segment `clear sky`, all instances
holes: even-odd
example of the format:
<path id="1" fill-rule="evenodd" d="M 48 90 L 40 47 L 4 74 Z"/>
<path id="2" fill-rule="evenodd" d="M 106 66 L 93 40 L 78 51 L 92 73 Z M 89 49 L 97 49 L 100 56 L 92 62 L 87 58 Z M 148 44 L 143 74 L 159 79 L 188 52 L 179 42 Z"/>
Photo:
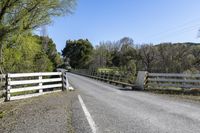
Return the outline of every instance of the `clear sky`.
<path id="1" fill-rule="evenodd" d="M 149 43 L 153 43 L 155 44 L 163 42 L 200 42 L 200 38 L 197 38 L 198 30 L 200 27 L 200 0 L 78 0 L 76 10 L 75 8 L 74 14 L 62 17 L 54 18 L 54 22 L 47 28 L 49 36 L 53 39 L 57 46 L 58 51 L 64 48 L 66 40 L 71 39 L 75 39 L 86 38 L 90 40 L 93 45 L 97 45 L 101 41 L 116 41 L 126 36 L 132 38 L 136 44 Z"/>

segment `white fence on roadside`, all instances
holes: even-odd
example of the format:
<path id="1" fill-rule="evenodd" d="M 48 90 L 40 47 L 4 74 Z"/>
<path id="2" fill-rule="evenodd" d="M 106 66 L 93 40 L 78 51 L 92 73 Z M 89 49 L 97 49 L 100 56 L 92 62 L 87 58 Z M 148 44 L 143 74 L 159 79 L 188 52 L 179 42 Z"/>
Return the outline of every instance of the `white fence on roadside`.
<path id="1" fill-rule="evenodd" d="M 27 98 L 41 95 L 49 93 L 56 92 L 63 90 L 66 90 L 69 85 L 68 84 L 67 76 L 65 72 L 44 72 L 42 73 L 16 73 L 12 74 L 8 73 L 6 76 L 6 100 L 11 101 L 9 100 L 14 100 Z"/>

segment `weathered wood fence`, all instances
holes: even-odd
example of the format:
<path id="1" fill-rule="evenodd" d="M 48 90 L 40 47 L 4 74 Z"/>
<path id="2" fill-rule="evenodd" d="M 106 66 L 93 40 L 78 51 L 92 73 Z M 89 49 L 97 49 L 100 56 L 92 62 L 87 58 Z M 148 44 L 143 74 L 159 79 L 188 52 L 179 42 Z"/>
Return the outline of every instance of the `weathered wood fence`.
<path id="1" fill-rule="evenodd" d="M 169 73 L 148 73 L 146 80 L 146 83 L 145 83 L 148 88 L 148 86 L 157 87 L 177 87 L 185 89 L 194 88 L 200 88 L 200 74 L 185 74 Z"/>
<path id="2" fill-rule="evenodd" d="M 6 99 L 7 101 L 21 99 L 37 96 L 42 95 L 47 93 L 58 92 L 56 91 L 66 90 L 69 85 L 68 84 L 66 73 L 67 72 L 45 72 L 41 73 L 18 73 L 12 74 L 8 73 L 6 76 Z"/>

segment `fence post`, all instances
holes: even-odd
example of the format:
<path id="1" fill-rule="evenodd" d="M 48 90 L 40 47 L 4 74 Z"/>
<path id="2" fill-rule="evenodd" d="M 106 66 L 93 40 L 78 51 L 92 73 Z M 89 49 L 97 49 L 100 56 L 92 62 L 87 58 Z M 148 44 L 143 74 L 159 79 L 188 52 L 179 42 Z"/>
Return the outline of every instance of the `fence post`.
<path id="1" fill-rule="evenodd" d="M 39 78 L 39 84 L 40 90 L 39 88 L 39 93 L 42 93 L 43 92 L 42 85 L 42 75 L 40 75 Z"/>
<path id="2" fill-rule="evenodd" d="M 63 86 L 63 90 L 69 90 L 69 84 L 66 72 L 63 72 L 62 74 Z"/>
<path id="3" fill-rule="evenodd" d="M 11 79 L 8 73 L 6 76 L 6 100 L 9 101 L 10 101 L 11 93 L 10 95 L 11 84 L 10 86 Z"/>
<path id="4" fill-rule="evenodd" d="M 142 90 L 146 89 L 145 88 L 146 83 L 147 79 L 148 73 L 147 71 L 138 71 L 138 73 L 136 81 L 136 85 Z"/>

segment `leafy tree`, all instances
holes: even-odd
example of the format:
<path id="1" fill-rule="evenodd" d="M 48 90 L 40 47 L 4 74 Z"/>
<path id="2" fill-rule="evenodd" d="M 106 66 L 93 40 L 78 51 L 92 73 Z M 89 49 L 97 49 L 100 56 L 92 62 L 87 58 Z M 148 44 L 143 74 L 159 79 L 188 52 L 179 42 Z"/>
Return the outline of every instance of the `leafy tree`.
<path id="1" fill-rule="evenodd" d="M 59 64 L 61 59 L 59 54 L 58 54 L 56 50 L 55 57 L 53 59 L 49 57 L 49 56 L 44 50 L 40 42 L 40 38 L 33 36 L 31 34 L 24 36 L 17 37 L 19 38 L 17 39 L 13 38 L 13 41 L 8 45 L 4 49 L 4 56 L 3 65 L 5 69 L 6 72 L 33 72 L 48 71 L 52 71 L 56 68 L 54 64 L 56 61 L 58 65 Z"/>
<path id="2" fill-rule="evenodd" d="M 8 38 L 12 38 L 12 36 L 17 35 L 21 35 L 25 33 L 26 34 L 32 30 L 41 26 L 47 24 L 51 22 L 51 17 L 54 16 L 59 16 L 63 15 L 67 13 L 71 13 L 75 4 L 75 0 L 1 0 L 0 3 L 0 61 L 2 64 L 2 54 L 3 44 L 6 44 Z"/>
<path id="3" fill-rule="evenodd" d="M 61 65 L 62 61 L 61 62 L 61 57 L 57 51 L 56 46 L 56 45 L 51 38 L 47 37 L 46 37 L 35 35 L 34 38 L 35 36 L 38 40 L 38 44 L 40 44 L 43 49 L 44 53 L 46 53 L 49 59 L 50 59 L 54 66 L 54 68 L 56 68 Z M 45 48 L 44 49 L 43 42 L 44 40 L 48 40 L 47 43 L 47 47 Z"/>
<path id="4" fill-rule="evenodd" d="M 152 44 L 149 45 L 145 44 L 147 45 L 142 45 L 139 50 L 139 56 L 144 66 L 144 70 L 151 72 L 151 71 L 153 68 L 154 63 L 156 60 L 156 51 L 155 46 L 154 48 Z"/>
<path id="5" fill-rule="evenodd" d="M 91 43 L 90 44 L 89 40 L 85 39 L 86 40 L 82 39 L 78 39 L 80 40 L 72 40 L 74 41 L 68 40 L 66 41 L 66 45 L 64 49 L 62 50 L 62 54 L 64 58 L 68 58 L 70 63 L 71 67 L 76 68 L 88 68 L 90 63 L 91 63 L 92 59 L 93 47 Z"/>

